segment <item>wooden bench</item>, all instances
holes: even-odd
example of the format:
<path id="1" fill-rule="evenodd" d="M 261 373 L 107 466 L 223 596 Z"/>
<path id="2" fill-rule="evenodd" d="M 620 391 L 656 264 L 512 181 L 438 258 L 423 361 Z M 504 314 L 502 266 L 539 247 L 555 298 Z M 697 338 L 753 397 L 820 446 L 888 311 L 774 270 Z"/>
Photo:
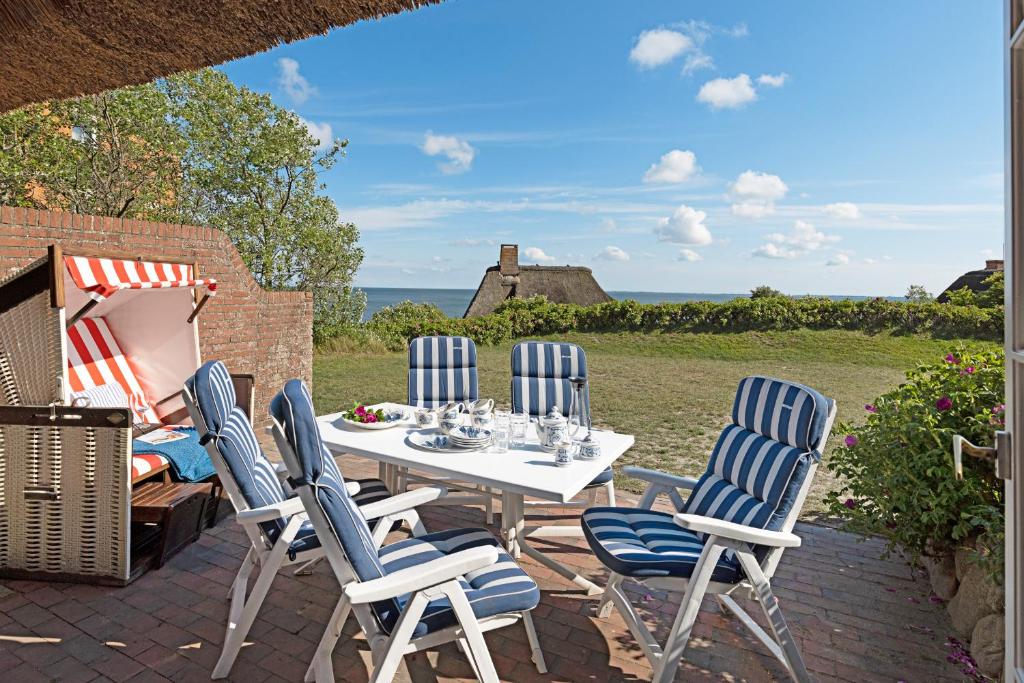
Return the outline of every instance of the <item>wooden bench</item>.
<path id="1" fill-rule="evenodd" d="M 211 495 L 211 483 L 175 483 L 152 481 L 141 484 L 134 490 L 131 503 L 131 519 L 133 527 L 133 556 L 132 573 L 141 572 L 150 567 L 158 568 L 183 548 L 198 539 L 207 521 L 206 512 Z"/>

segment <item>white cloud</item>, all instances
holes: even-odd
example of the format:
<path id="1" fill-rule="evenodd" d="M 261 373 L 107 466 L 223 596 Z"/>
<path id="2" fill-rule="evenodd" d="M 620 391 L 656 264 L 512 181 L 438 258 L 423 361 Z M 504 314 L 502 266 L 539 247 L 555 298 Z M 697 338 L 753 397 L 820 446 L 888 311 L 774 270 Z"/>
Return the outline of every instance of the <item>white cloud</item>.
<path id="1" fill-rule="evenodd" d="M 856 204 L 848 202 L 838 202 L 825 205 L 822 210 L 829 216 L 836 219 L 851 220 L 855 220 L 861 218 L 861 213 L 859 208 Z"/>
<path id="2" fill-rule="evenodd" d="M 300 121 L 307 129 L 310 135 L 318 141 L 317 149 L 324 149 L 331 146 L 334 140 L 332 128 L 328 122 L 318 123 L 305 119 L 302 117 L 298 117 Z"/>
<path id="3" fill-rule="evenodd" d="M 688 262 L 697 262 L 703 260 L 703 257 L 696 251 L 686 248 L 680 250 L 677 260 Z"/>
<path id="4" fill-rule="evenodd" d="M 782 86 L 789 80 L 789 75 L 784 72 L 776 75 L 766 74 L 760 75 L 757 79 L 757 83 L 762 86 L 777 88 Z"/>
<path id="5" fill-rule="evenodd" d="M 695 154 L 691 151 L 686 151 L 675 149 L 663 155 L 658 162 L 652 165 L 646 172 L 643 179 L 645 183 L 657 183 L 676 184 L 685 182 L 691 178 L 698 170 Z"/>
<path id="6" fill-rule="evenodd" d="M 612 218 L 606 218 L 602 220 L 600 228 L 602 232 L 609 233 L 614 232 L 618 229 L 618 225 L 616 220 Z"/>
<path id="7" fill-rule="evenodd" d="M 729 108 L 739 108 L 757 99 L 757 93 L 753 86 L 750 76 L 746 74 L 741 74 L 732 79 L 718 78 L 704 83 L 698 93 L 696 99 L 715 110 Z"/>
<path id="8" fill-rule="evenodd" d="M 470 247 L 489 246 L 493 246 L 498 243 L 492 239 L 467 238 L 460 239 L 450 242 L 450 246 L 461 247 Z"/>
<path id="9" fill-rule="evenodd" d="M 597 254 L 596 258 L 604 260 L 617 261 L 622 262 L 631 260 L 629 254 L 622 249 L 616 246 L 606 246 L 602 251 Z"/>
<path id="10" fill-rule="evenodd" d="M 740 217 L 757 219 L 774 213 L 775 209 L 774 203 L 785 196 L 789 189 L 779 176 L 766 173 L 747 170 L 740 174 L 730 187 L 730 191 L 734 202 L 731 208 L 733 214 Z"/>
<path id="11" fill-rule="evenodd" d="M 754 250 L 753 255 L 768 258 L 790 259 L 802 256 L 812 251 L 816 251 L 828 244 L 838 241 L 840 237 L 833 235 L 828 235 L 818 230 L 812 224 L 798 219 L 789 233 L 772 233 L 765 236 L 767 243 Z M 835 258 L 845 257 L 848 264 L 849 258 L 844 254 L 837 254 Z"/>
<path id="12" fill-rule="evenodd" d="M 652 68 L 666 64 L 693 47 L 693 40 L 682 33 L 666 29 L 653 29 L 641 33 L 637 39 L 630 53 L 629 60 L 643 68 Z"/>
<path id="13" fill-rule="evenodd" d="M 537 263 L 553 262 L 555 258 L 546 254 L 541 248 L 535 247 L 528 247 L 523 251 L 526 258 Z"/>
<path id="14" fill-rule="evenodd" d="M 443 155 L 450 161 L 439 164 L 440 170 L 446 174 L 458 174 L 469 170 L 477 152 L 467 141 L 454 136 L 437 135 L 428 130 L 420 149 L 429 156 Z"/>
<path id="15" fill-rule="evenodd" d="M 848 255 L 844 253 L 838 253 L 828 260 L 826 261 L 825 266 L 834 267 L 847 265 L 850 263 L 850 259 Z M 874 262 L 869 259 L 865 262 Z"/>
<path id="16" fill-rule="evenodd" d="M 708 69 L 714 68 L 714 63 L 712 58 L 707 54 L 698 51 L 687 56 L 682 71 L 683 75 L 689 75 L 698 71 Z"/>
<path id="17" fill-rule="evenodd" d="M 781 246 L 774 243 L 769 243 L 756 248 L 752 253 L 753 256 L 758 257 L 776 259 L 793 259 L 803 254 L 797 250 Z"/>
<path id="18" fill-rule="evenodd" d="M 299 62 L 291 58 L 284 57 L 277 60 L 278 72 L 278 83 L 292 101 L 298 104 L 302 104 L 317 93 L 317 89 L 313 86 L 309 82 L 299 71 Z"/>
<path id="19" fill-rule="evenodd" d="M 681 205 L 673 212 L 672 216 L 660 219 L 656 231 L 660 241 L 678 244 L 700 246 L 710 244 L 712 240 L 712 235 L 704 223 L 706 212 L 696 210 L 686 205 Z"/>

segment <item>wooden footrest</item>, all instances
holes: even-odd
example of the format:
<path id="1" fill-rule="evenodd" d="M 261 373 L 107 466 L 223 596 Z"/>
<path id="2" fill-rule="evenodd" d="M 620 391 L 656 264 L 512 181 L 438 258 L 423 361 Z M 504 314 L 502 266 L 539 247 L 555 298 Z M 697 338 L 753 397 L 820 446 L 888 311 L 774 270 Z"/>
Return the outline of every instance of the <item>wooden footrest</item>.
<path id="1" fill-rule="evenodd" d="M 206 519 L 205 513 L 211 492 L 211 484 L 147 482 L 133 490 L 131 506 L 131 520 L 133 525 L 158 525 L 160 531 L 154 536 L 137 527 L 133 532 L 139 540 L 147 536 L 148 545 L 153 545 L 153 567 L 160 567 L 172 556 L 197 539 L 203 530 Z M 132 548 L 138 552 L 143 548 Z"/>

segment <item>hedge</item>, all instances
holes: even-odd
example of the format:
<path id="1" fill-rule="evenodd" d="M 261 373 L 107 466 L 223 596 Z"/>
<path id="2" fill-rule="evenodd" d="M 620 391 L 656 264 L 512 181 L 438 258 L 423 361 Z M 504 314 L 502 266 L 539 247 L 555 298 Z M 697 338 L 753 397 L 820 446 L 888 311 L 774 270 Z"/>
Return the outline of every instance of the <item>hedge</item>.
<path id="1" fill-rule="evenodd" d="M 543 297 L 504 302 L 493 314 L 471 318 L 448 318 L 435 305 L 406 302 L 377 311 L 365 325 L 368 331 L 392 349 L 404 349 L 412 338 L 431 334 L 468 336 L 483 345 L 496 345 L 517 338 L 577 332 L 700 332 L 709 333 L 811 329 L 833 329 L 861 331 L 871 333 L 926 334 L 941 338 L 1001 340 L 1003 335 L 1003 309 L 932 303 L 913 303 L 881 299 L 857 300 L 835 300 L 823 297 L 794 298 L 780 297 L 740 298 L 725 302 L 696 301 L 675 303 L 643 304 L 633 300 L 613 301 L 589 307 L 550 303 Z"/>

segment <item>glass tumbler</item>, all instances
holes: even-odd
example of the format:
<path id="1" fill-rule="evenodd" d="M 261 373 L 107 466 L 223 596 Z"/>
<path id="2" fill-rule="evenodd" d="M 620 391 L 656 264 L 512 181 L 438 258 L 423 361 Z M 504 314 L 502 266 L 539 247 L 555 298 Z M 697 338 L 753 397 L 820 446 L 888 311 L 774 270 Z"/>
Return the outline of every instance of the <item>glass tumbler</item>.
<path id="1" fill-rule="evenodd" d="M 515 413 L 510 416 L 511 424 L 510 441 L 512 448 L 521 448 L 525 446 L 529 423 L 528 415 L 524 413 Z"/>
<path id="2" fill-rule="evenodd" d="M 495 452 L 502 453 L 507 452 L 510 444 L 511 426 L 511 415 L 503 411 L 495 412 L 493 427 L 492 447 Z"/>

